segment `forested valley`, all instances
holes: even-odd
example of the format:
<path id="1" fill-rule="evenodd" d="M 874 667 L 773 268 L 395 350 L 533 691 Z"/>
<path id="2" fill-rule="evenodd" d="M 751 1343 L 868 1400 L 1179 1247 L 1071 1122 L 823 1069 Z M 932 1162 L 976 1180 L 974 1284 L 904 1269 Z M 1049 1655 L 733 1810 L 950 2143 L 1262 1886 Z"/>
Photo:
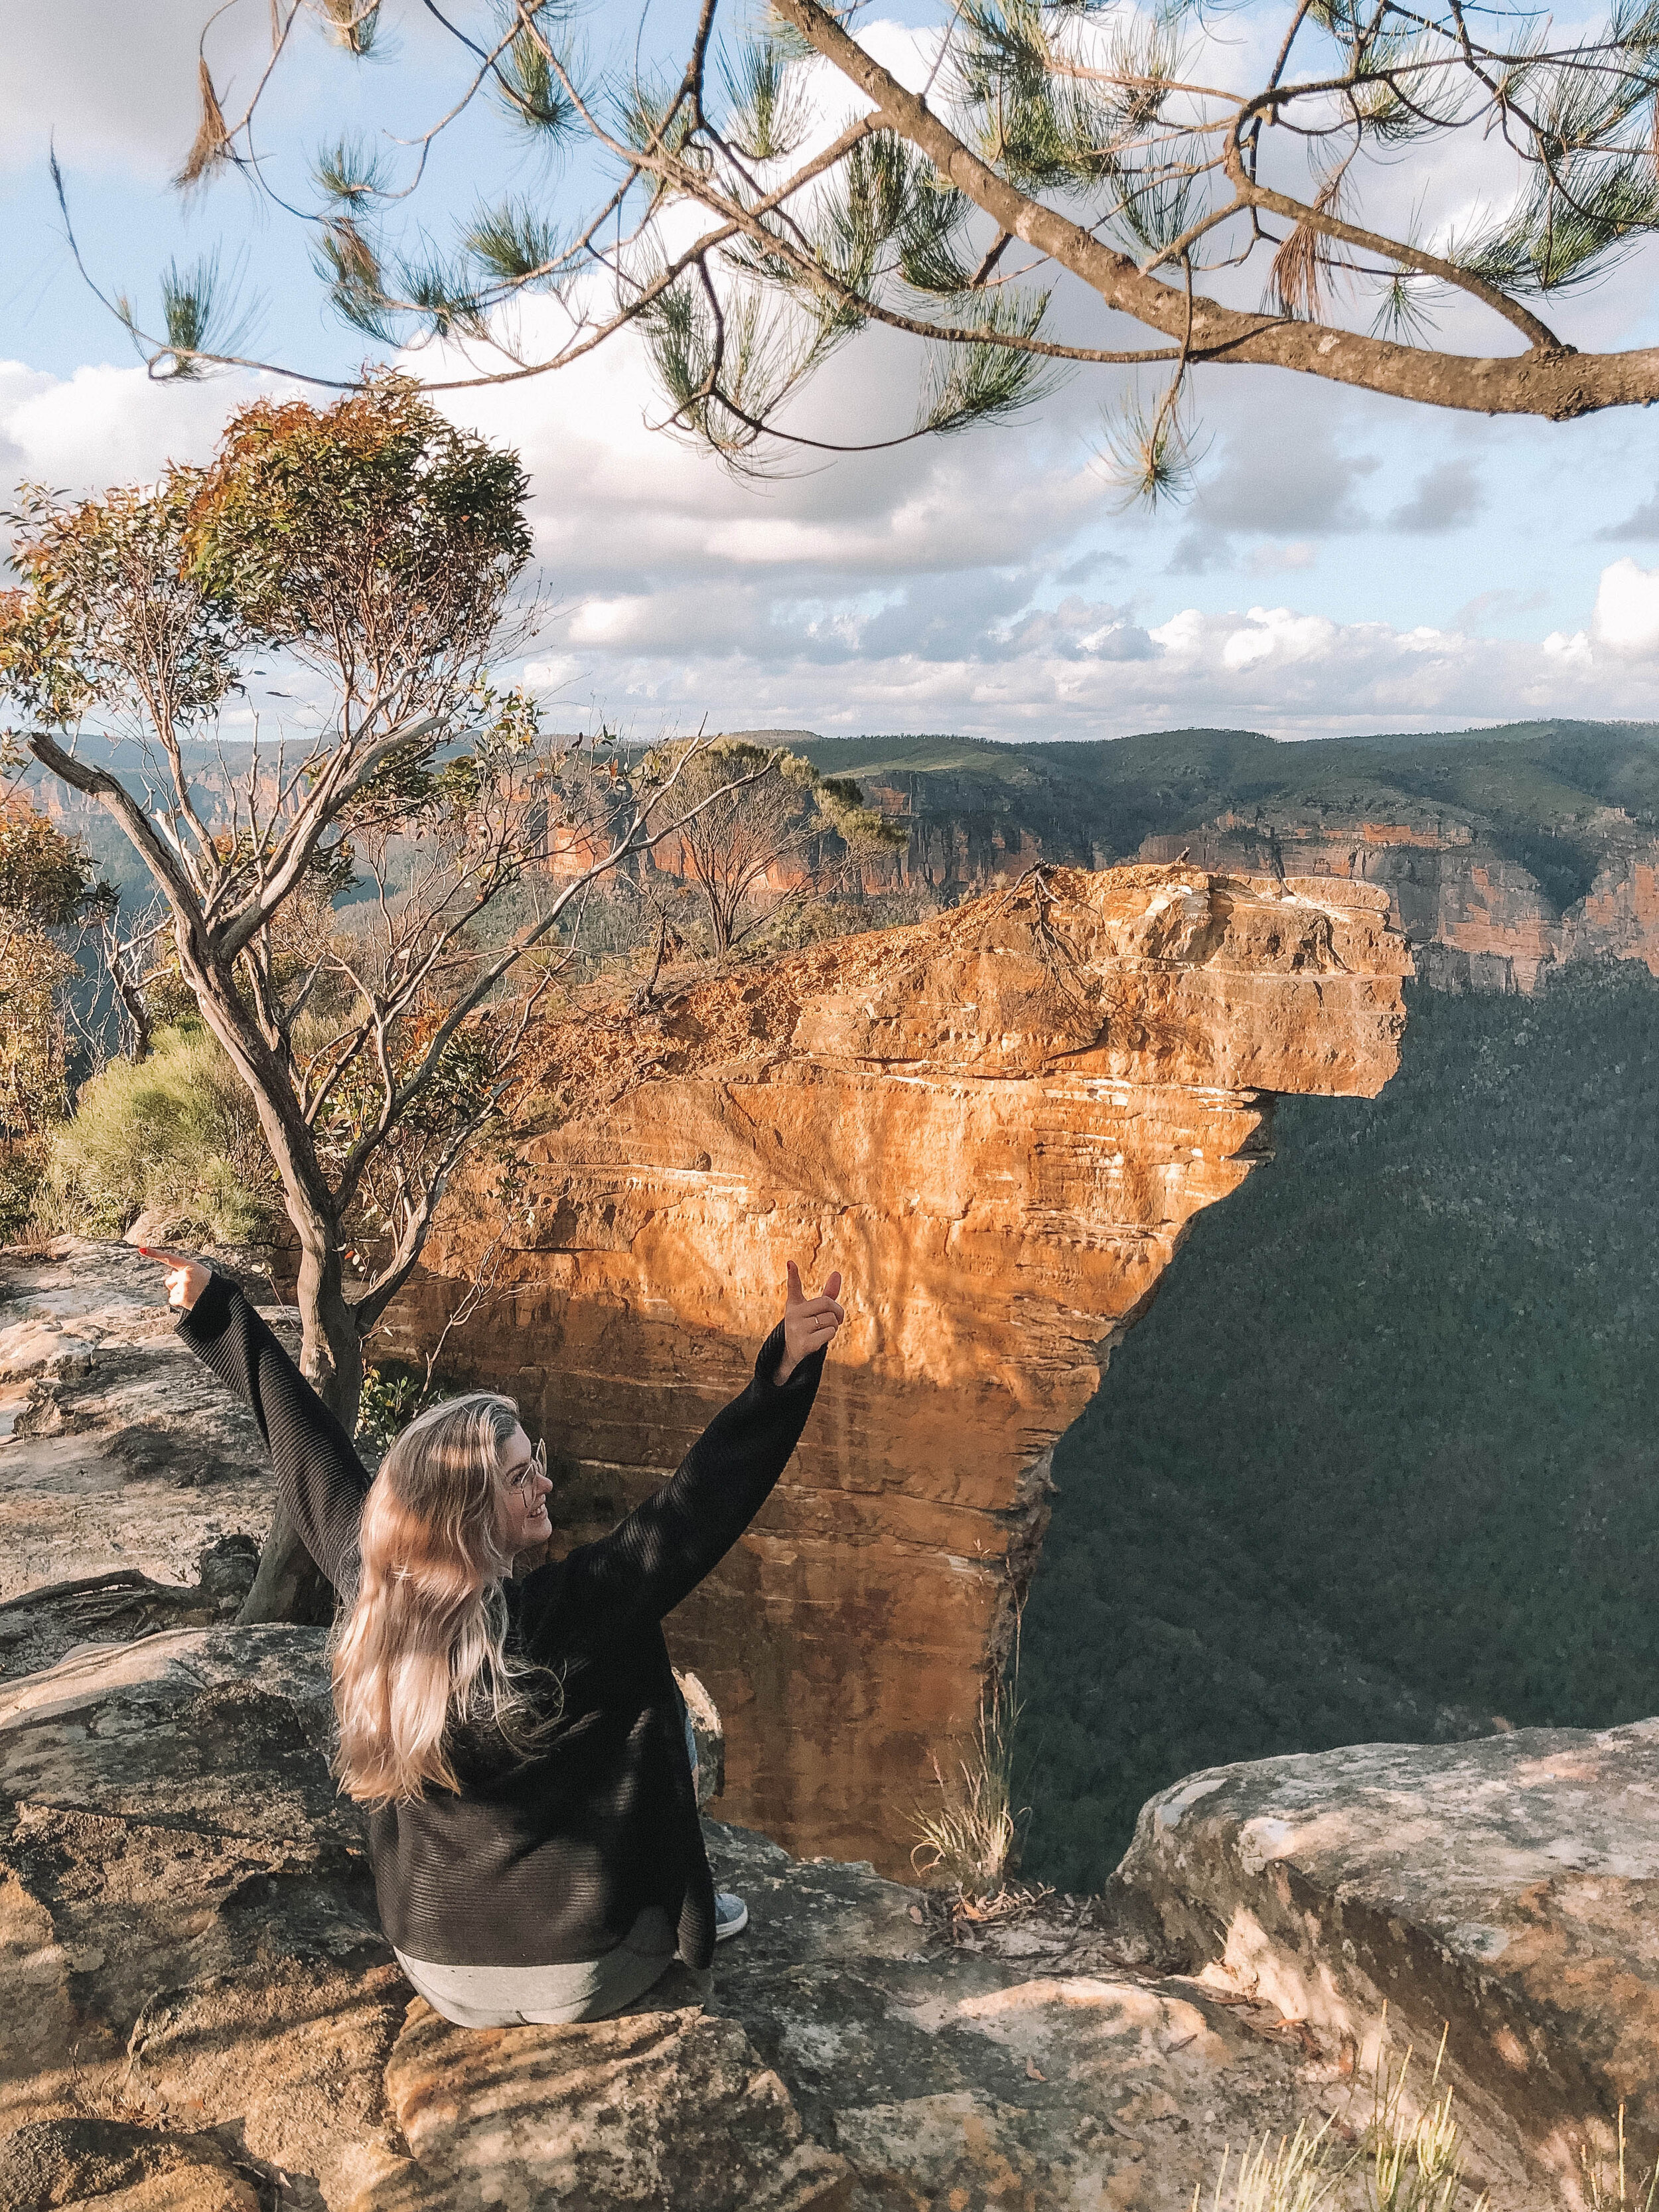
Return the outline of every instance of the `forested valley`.
<path id="1" fill-rule="evenodd" d="M 1056 1450 L 1054 1517 L 1023 1621 L 1017 1751 L 1022 1800 L 1031 1808 L 1022 1873 L 1071 1891 L 1097 1889 L 1127 1844 L 1142 1802 L 1178 1776 L 1220 1763 L 1364 1741 L 1424 1741 L 1523 1724 L 1607 1725 L 1659 1710 L 1659 984 L 1631 963 L 1576 968 L 1539 998 L 1443 994 L 1412 986 L 1401 1072 L 1374 1102 L 1285 1098 L 1277 1108 L 1274 1159 L 1197 1222 L 1152 1310 L 1118 1350 L 1096 1399 Z"/>

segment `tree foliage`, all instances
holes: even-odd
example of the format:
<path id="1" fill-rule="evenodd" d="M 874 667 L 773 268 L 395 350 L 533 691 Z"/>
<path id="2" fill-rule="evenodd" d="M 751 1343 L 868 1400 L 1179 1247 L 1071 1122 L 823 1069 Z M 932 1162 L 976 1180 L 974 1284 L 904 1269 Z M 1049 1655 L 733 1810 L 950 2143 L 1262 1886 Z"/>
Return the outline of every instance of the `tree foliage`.
<path id="1" fill-rule="evenodd" d="M 1009 417 L 1070 368 L 1146 365 L 1160 392 L 1124 402 L 1106 436 L 1128 483 L 1152 496 L 1179 488 L 1191 463 L 1186 391 L 1199 369 L 1273 365 L 1439 406 L 1564 417 L 1659 395 L 1659 349 L 1577 353 L 1555 319 L 1573 294 L 1617 272 L 1659 223 L 1659 0 L 1614 0 L 1605 17 L 1566 31 L 1517 0 L 1478 10 L 1383 0 L 1278 0 L 1243 35 L 1212 0 L 1172 0 L 1145 11 L 1117 0 L 951 0 L 917 31 L 918 91 L 860 40 L 860 5 L 775 0 L 758 15 L 707 0 L 678 47 L 653 16 L 544 0 L 500 0 L 478 21 L 436 16 L 454 40 L 455 83 L 425 131 L 343 131 L 327 121 L 310 152 L 311 197 L 279 204 L 310 227 L 317 265 L 338 314 L 384 345 L 459 344 L 471 366 L 445 357 L 440 380 L 461 385 L 556 370 L 637 322 L 666 398 L 665 427 L 751 469 L 788 444 L 832 448 L 791 403 L 837 349 L 878 325 L 920 349 L 915 417 L 878 444 Z M 360 28 L 342 36 L 336 0 L 276 0 L 271 59 L 239 112 L 224 112 L 210 61 L 222 9 L 204 32 L 201 127 L 180 179 L 238 173 L 276 200 L 255 135 L 275 85 L 316 63 L 303 33 L 315 21 L 350 53 L 368 51 Z M 120 307 L 155 374 L 192 373 L 241 355 L 214 326 L 232 313 L 210 257 L 196 285 L 171 268 L 159 326 Z M 509 159 L 526 145 L 583 157 L 515 173 L 511 190 L 440 212 L 432 151 L 445 133 L 495 118 Z"/>
<path id="2" fill-rule="evenodd" d="M 52 1133 L 47 1176 L 61 1211 L 95 1233 L 119 1237 L 140 1213 L 150 1215 L 153 1239 L 234 1244 L 270 1240 L 281 1207 L 280 1187 L 250 1094 L 221 1048 L 198 1018 L 156 1031 L 152 1048 L 140 1063 L 116 1058 L 81 1088 L 73 1118 Z"/>
<path id="3" fill-rule="evenodd" d="M 9 1143 L 39 1139 L 69 1109 L 64 988 L 81 971 L 65 936 L 113 909 L 109 887 L 95 879 L 91 860 L 82 847 L 21 798 L 14 797 L 0 807 L 0 1128 Z"/>
<path id="4" fill-rule="evenodd" d="M 855 781 L 824 777 L 799 755 L 770 753 L 746 741 L 722 738 L 684 761 L 680 781 L 682 804 L 700 809 L 655 849 L 652 873 L 677 881 L 695 900 L 708 927 L 710 951 L 719 963 L 764 931 L 779 929 L 806 902 L 857 877 L 860 861 L 907 841 L 908 832 L 866 806 Z M 668 773 L 687 751 L 684 745 L 665 748 L 659 772 Z M 647 883 L 661 904 L 661 884 Z"/>
<path id="5" fill-rule="evenodd" d="M 234 416 L 209 466 L 168 468 L 156 486 L 74 502 L 26 493 L 12 556 L 22 585 L 0 600 L 0 681 L 25 715 L 22 735 L 36 761 L 112 817 L 165 901 L 177 976 L 251 1097 L 297 1242 L 306 1370 L 348 1421 L 355 1412 L 365 1340 L 416 1265 L 449 1173 L 510 1097 L 535 1013 L 557 967 L 561 921 L 592 884 L 668 832 L 651 821 L 678 777 L 619 774 L 611 740 L 551 742 L 527 696 L 491 688 L 489 656 L 518 634 L 510 593 L 529 552 L 518 459 L 453 427 L 404 380 L 385 376 L 329 408 L 260 403 Z M 237 742 L 222 719 L 231 706 L 247 717 Z M 275 691 L 272 661 L 292 690 Z"/>
<path id="6" fill-rule="evenodd" d="M 192 494 L 184 517 L 185 572 L 204 601 L 338 684 L 354 713 L 373 704 L 382 715 L 454 710 L 471 682 L 501 612 L 506 592 L 530 556 L 526 477 L 515 454 L 456 428 L 406 381 L 391 377 L 322 412 L 301 401 L 261 403 L 237 413 L 210 468 L 188 475 Z"/>

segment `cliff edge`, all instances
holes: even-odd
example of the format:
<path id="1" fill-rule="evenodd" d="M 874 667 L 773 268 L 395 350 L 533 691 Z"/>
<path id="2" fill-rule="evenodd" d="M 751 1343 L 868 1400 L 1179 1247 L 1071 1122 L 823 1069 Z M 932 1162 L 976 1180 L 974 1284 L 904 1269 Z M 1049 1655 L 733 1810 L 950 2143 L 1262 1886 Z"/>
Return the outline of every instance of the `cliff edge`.
<path id="1" fill-rule="evenodd" d="M 477 2206 L 643 2212 L 1184 2212 L 1231 2149 L 1328 2125 L 1332 2144 L 1363 2146 L 1377 2093 L 1416 2044 L 1409 2106 L 1422 2109 L 1436 2045 L 1467 2136 L 1466 2181 L 1446 2211 L 1583 2212 L 1583 2152 L 1607 2179 L 1619 2104 L 1626 2103 L 1632 2175 L 1659 2144 L 1659 1966 L 1647 1923 L 1659 1852 L 1650 1811 L 1659 1775 L 1659 1723 L 1595 1736 L 1539 1734 L 1436 1750 L 1374 1746 L 1193 1776 L 1148 1805 L 1135 1847 L 1106 1899 L 1046 1899 L 1000 1922 L 952 1922 L 936 1897 L 883 1880 L 870 1866 L 799 1860 L 753 1832 L 708 1824 L 717 1877 L 748 1899 L 751 1929 L 720 1952 L 710 2008 L 672 1976 L 623 2015 L 586 2027 L 454 2030 L 411 1993 L 379 1931 L 356 1811 L 332 1794 L 321 1631 L 209 1626 L 81 1653 L 0 1690 L 0 2205 L 7 2212 L 473 2212 Z"/>
<path id="2" fill-rule="evenodd" d="M 696 985 L 662 1004 L 550 1024 L 541 1038 L 541 1089 L 507 1155 L 457 1178 L 413 1286 L 390 1317 L 385 1341 L 410 1357 L 443 1338 L 442 1366 L 456 1380 L 511 1391 L 553 1455 L 557 1547 L 594 1535 L 663 1480 L 746 1371 L 780 1307 L 786 1260 L 848 1279 L 849 1321 L 797 1457 L 754 1528 L 674 1618 L 675 1647 L 710 1685 L 732 1742 L 733 1816 L 796 1849 L 908 1871 L 911 1811 L 974 1728 L 984 1682 L 1000 1668 L 1049 1514 L 1051 1448 L 1096 1390 L 1112 1346 L 1146 1309 L 1196 1212 L 1234 1189 L 1268 1150 L 1274 1092 L 1373 1095 L 1396 1067 L 1408 954 L 1379 890 L 1360 884 L 1252 878 L 1170 866 L 1047 872 L 920 926 L 842 940 Z"/>

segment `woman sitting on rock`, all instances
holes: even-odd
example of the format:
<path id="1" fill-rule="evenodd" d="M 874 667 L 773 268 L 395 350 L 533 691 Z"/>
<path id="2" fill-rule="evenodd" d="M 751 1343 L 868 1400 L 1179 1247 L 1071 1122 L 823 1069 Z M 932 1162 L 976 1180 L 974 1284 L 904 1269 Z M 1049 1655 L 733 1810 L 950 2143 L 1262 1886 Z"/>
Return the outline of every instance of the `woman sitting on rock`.
<path id="1" fill-rule="evenodd" d="M 828 1347 L 844 1317 L 836 1273 L 810 1298 L 792 1261 L 784 1318 L 762 1347 L 750 1384 L 712 1421 L 672 1479 L 603 1539 L 512 1581 L 514 1556 L 550 1539 L 544 1448 L 529 1443 L 511 1398 L 482 1391 L 437 1404 L 399 1434 L 372 1482 L 346 1435 L 238 1289 L 198 1261 L 161 1253 L 184 1340 L 252 1409 L 270 1450 L 282 1498 L 307 1549 L 341 1599 L 331 1643 L 341 1789 L 369 1809 L 368 1838 L 381 1922 L 407 1977 L 437 2011 L 461 2027 L 570 2021 L 606 2017 L 645 1993 L 677 1957 L 702 1975 L 718 1939 L 747 1921 L 740 1900 L 715 1897 L 702 1843 L 684 1717 L 660 1622 L 732 1547 L 775 1486 L 806 1424 Z"/>

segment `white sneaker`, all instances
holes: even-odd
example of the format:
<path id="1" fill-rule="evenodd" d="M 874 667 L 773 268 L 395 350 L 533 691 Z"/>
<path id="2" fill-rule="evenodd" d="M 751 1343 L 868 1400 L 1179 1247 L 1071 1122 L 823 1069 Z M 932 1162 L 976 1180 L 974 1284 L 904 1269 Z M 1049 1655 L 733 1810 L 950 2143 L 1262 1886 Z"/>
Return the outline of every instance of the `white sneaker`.
<path id="1" fill-rule="evenodd" d="M 716 1943 L 735 1936 L 745 1929 L 749 1922 L 748 1908 L 743 1899 L 732 1893 L 716 1892 L 714 1900 Z"/>

